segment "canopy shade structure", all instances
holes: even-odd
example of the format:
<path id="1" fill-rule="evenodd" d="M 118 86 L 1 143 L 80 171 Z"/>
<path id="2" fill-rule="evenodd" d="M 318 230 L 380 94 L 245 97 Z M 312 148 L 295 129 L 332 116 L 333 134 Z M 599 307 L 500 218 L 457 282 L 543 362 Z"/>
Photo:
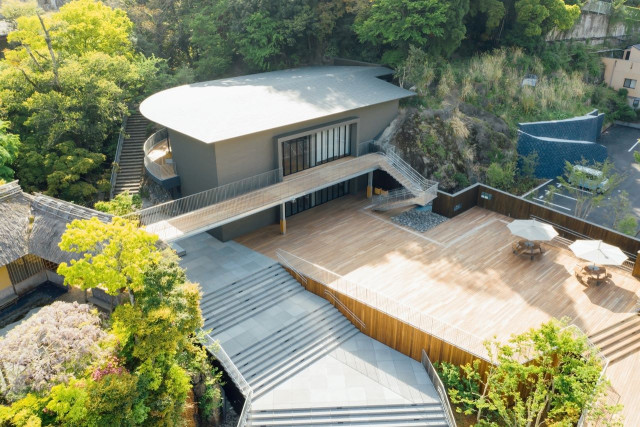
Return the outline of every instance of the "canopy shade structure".
<path id="1" fill-rule="evenodd" d="M 617 247 L 605 243 L 600 240 L 578 240 L 569 246 L 575 255 L 594 264 L 607 265 L 621 265 L 628 257 Z"/>
<path id="2" fill-rule="evenodd" d="M 547 241 L 551 240 L 559 234 L 551 225 L 540 222 L 535 220 L 515 220 L 507 225 L 512 234 L 516 236 L 521 237 L 529 241 Z"/>

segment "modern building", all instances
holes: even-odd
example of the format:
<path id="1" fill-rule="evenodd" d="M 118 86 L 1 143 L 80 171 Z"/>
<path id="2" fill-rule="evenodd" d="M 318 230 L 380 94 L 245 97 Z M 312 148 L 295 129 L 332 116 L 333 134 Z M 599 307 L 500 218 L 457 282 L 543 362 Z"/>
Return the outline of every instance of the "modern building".
<path id="1" fill-rule="evenodd" d="M 635 109 L 640 107 L 640 89 L 637 85 L 638 80 L 640 80 L 640 43 L 629 47 L 623 51 L 623 56 L 621 59 L 611 58 L 601 58 L 605 66 L 604 80 L 607 85 L 616 90 L 624 88 L 628 91 L 629 104 Z"/>
<path id="2" fill-rule="evenodd" d="M 393 70 L 374 66 L 327 66 L 278 71 L 187 85 L 166 90 L 149 97 L 140 106 L 141 113 L 150 120 L 166 128 L 151 136 L 145 147 L 147 169 L 156 181 L 168 188 L 179 184 L 183 200 L 172 205 L 159 215 L 142 222 L 148 226 L 168 217 L 181 216 L 181 224 L 164 222 L 162 226 L 172 231 L 149 228 L 167 240 L 212 228 L 216 237 L 226 240 L 280 220 L 284 231 L 286 226 L 285 218 L 346 194 L 371 189 L 373 170 L 393 168 L 400 184 L 408 174 L 419 177 L 414 170 L 400 170 L 380 155 L 370 156 L 370 143 L 397 117 L 399 101 L 415 94 L 390 83 Z M 193 214 L 185 219 L 183 215 L 250 191 L 258 192 L 242 206 L 235 206 L 233 212 L 221 218 L 219 209 L 212 213 L 218 217 L 195 221 Z M 151 213 L 158 213 L 158 208 L 151 208 Z M 435 197 L 435 186 L 431 194 Z"/>

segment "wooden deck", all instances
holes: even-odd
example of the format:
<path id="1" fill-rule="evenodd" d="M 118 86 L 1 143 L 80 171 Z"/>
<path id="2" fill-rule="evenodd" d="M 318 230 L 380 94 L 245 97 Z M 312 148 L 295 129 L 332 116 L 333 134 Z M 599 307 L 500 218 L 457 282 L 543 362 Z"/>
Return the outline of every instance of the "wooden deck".
<path id="1" fill-rule="evenodd" d="M 510 218 L 476 207 L 423 234 L 404 229 L 388 221 L 389 214 L 381 215 L 365 209 L 368 203 L 363 197 L 348 196 L 289 218 L 287 235 L 281 236 L 277 224 L 236 239 L 240 243 L 275 258 L 275 250 L 279 248 L 345 276 L 350 279 L 483 338 L 504 338 L 537 326 L 553 317 L 569 317 L 589 335 L 629 318 L 636 305 L 640 282 L 621 270 L 612 269 L 612 282 L 596 287 L 586 288 L 573 277 L 573 268 L 579 261 L 568 250 L 546 245 L 544 254 L 533 261 L 513 255 L 510 244 L 515 240 L 506 227 Z M 625 406 L 626 425 L 640 425 L 640 351 L 613 362 L 607 373 Z"/>

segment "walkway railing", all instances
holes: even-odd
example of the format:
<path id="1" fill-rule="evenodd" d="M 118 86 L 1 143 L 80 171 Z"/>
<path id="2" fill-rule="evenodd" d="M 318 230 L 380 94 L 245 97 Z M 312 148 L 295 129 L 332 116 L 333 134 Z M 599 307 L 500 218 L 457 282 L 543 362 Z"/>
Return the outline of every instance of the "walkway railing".
<path id="1" fill-rule="evenodd" d="M 490 361 L 483 339 L 469 332 L 462 330 L 455 326 L 399 302 L 388 296 L 345 278 L 333 272 L 285 251 L 279 249 L 277 252 L 280 259 L 286 259 L 287 265 L 293 266 L 294 270 L 305 276 L 349 297 L 436 337 L 450 344 L 460 348 L 483 360 Z"/>
<path id="2" fill-rule="evenodd" d="M 446 389 L 433 365 L 424 349 L 422 349 L 421 361 L 432 383 L 442 402 L 444 412 L 447 423 L 450 427 L 457 427 L 454 415 L 451 407 Z"/>
<path id="3" fill-rule="evenodd" d="M 163 164 L 156 162 L 149 157 L 149 155 L 155 147 L 168 139 L 168 132 L 166 128 L 163 128 L 150 136 L 145 142 L 143 146 L 144 154 L 144 165 L 147 172 L 160 181 L 162 181 L 173 178 L 177 175 L 175 167 L 175 164 Z"/>
<path id="4" fill-rule="evenodd" d="M 125 132 L 128 116 L 125 114 L 123 117 L 122 125 L 119 133 L 116 151 L 114 159 L 110 181 L 110 200 L 114 197 L 115 188 L 121 155 L 125 136 Z"/>
<path id="5" fill-rule="evenodd" d="M 277 169 L 268 172 L 198 193 L 141 210 L 130 215 L 140 221 L 141 225 L 147 225 L 193 212 L 246 194 L 275 184 L 282 180 L 281 171 Z"/>
<path id="6" fill-rule="evenodd" d="M 237 427 L 244 427 L 247 425 L 248 417 L 251 411 L 252 406 L 253 390 L 243 376 L 231 359 L 220 345 L 209 335 L 209 334 L 205 334 L 208 343 L 207 347 L 224 368 L 227 374 L 245 397 L 244 405 L 237 424 Z"/>
<path id="7" fill-rule="evenodd" d="M 200 231 L 219 226 L 305 195 L 341 182 L 381 168 L 387 171 L 404 185 L 416 193 L 419 204 L 426 204 L 437 196 L 437 183 L 426 179 L 395 154 L 379 152 L 350 159 L 332 162 L 283 179 L 280 168 L 275 170 L 142 210 L 130 215 L 130 219 L 138 219 L 141 225 L 148 226 L 148 230 L 167 240 L 179 238 Z"/>

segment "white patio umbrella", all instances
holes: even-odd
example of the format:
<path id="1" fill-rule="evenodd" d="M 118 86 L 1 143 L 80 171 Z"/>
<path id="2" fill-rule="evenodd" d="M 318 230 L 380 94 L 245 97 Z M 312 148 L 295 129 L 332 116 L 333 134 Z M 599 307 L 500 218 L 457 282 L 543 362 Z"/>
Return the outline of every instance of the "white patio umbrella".
<path id="1" fill-rule="evenodd" d="M 515 220 L 508 224 L 508 227 L 512 234 L 523 238 L 529 241 L 549 241 L 559 234 L 551 225 L 534 220 Z"/>
<path id="2" fill-rule="evenodd" d="M 628 257 L 617 247 L 607 244 L 600 240 L 578 240 L 569 246 L 575 255 L 594 264 L 607 265 L 621 265 Z"/>

